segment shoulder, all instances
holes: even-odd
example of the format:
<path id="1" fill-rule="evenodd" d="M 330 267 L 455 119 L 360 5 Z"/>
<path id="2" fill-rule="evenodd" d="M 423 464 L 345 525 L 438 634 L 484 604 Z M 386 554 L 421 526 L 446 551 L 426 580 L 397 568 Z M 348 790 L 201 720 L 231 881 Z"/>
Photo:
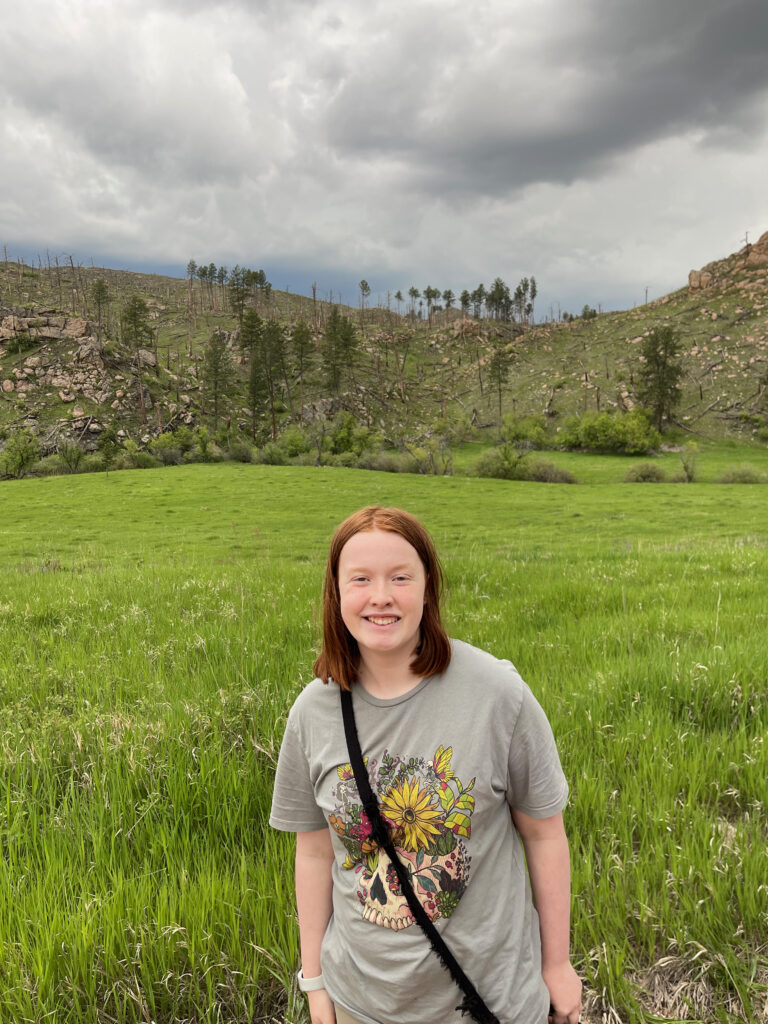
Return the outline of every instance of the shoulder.
<path id="1" fill-rule="evenodd" d="M 315 678 L 300 691 L 289 712 L 289 720 L 296 723 L 306 720 L 332 706 L 336 707 L 339 703 L 339 686 L 331 680 L 327 685 L 320 678 Z"/>
<path id="2" fill-rule="evenodd" d="M 452 656 L 449 671 L 453 671 L 463 677 L 469 676 L 484 687 L 493 690 L 520 692 L 525 685 L 517 670 L 510 660 L 499 658 L 489 652 L 459 640 L 451 639 Z"/>

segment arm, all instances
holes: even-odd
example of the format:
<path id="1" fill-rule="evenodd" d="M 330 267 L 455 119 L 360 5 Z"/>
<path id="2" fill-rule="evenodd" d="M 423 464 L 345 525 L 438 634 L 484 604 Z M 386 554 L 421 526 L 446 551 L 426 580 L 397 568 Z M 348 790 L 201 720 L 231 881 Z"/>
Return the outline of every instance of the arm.
<path id="1" fill-rule="evenodd" d="M 554 1013 L 551 1018 L 554 1024 L 578 1024 L 581 1004 L 581 983 L 570 963 L 570 865 L 568 844 L 561 813 L 549 818 L 537 819 L 512 809 L 512 817 L 524 846 L 534 903 L 539 916 L 542 952 L 542 975 L 549 990 Z"/>
<path id="2" fill-rule="evenodd" d="M 295 885 L 300 937 L 302 971 L 304 978 L 314 978 L 321 974 L 320 957 L 321 943 L 332 912 L 332 882 L 331 869 L 334 857 L 329 829 L 325 828 L 314 831 L 297 833 L 295 868 Z M 312 1024 L 335 1024 L 335 1013 L 332 1001 L 324 988 L 307 994 Z"/>

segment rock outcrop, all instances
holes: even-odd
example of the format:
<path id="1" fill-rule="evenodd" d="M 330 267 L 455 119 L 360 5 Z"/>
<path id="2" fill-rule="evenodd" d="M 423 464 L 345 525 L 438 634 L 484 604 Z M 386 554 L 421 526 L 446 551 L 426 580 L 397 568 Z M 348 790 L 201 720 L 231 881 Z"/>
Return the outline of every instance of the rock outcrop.
<path id="1" fill-rule="evenodd" d="M 764 232 L 756 243 L 748 243 L 738 252 L 725 259 L 708 264 L 700 270 L 693 270 L 689 272 L 688 282 L 690 291 L 708 290 L 738 270 L 768 267 L 768 232 Z"/>

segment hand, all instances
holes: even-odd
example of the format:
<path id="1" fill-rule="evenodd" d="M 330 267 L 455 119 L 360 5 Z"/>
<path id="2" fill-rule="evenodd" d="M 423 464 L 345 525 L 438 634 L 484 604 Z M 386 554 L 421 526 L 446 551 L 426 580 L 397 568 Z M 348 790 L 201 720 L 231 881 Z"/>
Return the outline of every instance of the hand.
<path id="1" fill-rule="evenodd" d="M 324 988 L 307 993 L 309 1005 L 310 1017 L 312 1024 L 335 1024 L 336 1018 L 334 1005 L 328 993 Z"/>
<path id="2" fill-rule="evenodd" d="M 578 976 L 568 960 L 563 963 L 542 969 L 542 975 L 549 991 L 552 1010 L 549 1016 L 549 1024 L 578 1024 L 580 1017 L 581 1006 L 582 984 Z"/>

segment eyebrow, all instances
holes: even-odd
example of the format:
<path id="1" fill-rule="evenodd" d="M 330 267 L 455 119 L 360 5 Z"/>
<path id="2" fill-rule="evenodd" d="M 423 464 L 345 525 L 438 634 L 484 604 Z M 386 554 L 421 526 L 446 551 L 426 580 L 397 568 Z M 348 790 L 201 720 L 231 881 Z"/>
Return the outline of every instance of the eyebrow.
<path id="1" fill-rule="evenodd" d="M 387 572 L 397 572 L 405 570 L 411 571 L 413 567 L 411 564 L 406 563 L 389 568 Z M 362 572 L 370 572 L 371 570 L 363 566 L 351 567 L 347 570 L 347 573 Z"/>

